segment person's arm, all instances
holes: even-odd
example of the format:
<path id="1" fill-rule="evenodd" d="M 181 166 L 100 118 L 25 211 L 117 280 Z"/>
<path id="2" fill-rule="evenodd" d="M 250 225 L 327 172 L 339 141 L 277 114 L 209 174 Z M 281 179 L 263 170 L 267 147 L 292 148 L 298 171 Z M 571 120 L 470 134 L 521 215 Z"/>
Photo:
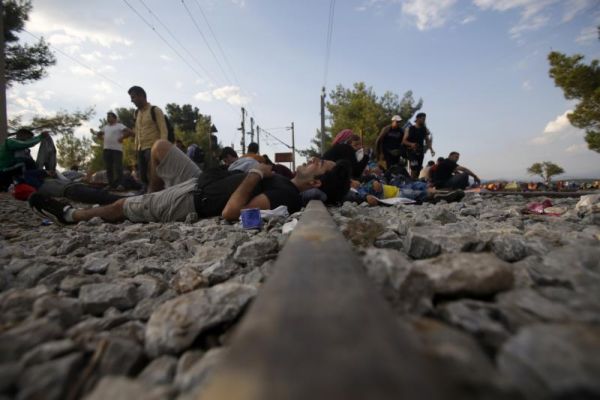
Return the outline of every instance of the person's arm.
<path id="1" fill-rule="evenodd" d="M 166 140 L 168 140 L 168 132 L 166 123 L 163 111 L 159 108 L 157 106 L 154 110 L 156 119 L 157 126 L 160 134 L 160 138 Z"/>
<path id="2" fill-rule="evenodd" d="M 466 167 L 458 165 L 455 170 L 459 172 L 464 172 L 473 177 L 475 181 L 475 183 L 479 184 L 480 182 L 480 181 L 479 177 Z"/>
<path id="3" fill-rule="evenodd" d="M 416 146 L 416 144 L 409 141 L 408 142 L 409 132 L 410 127 L 407 127 L 404 132 L 403 138 L 402 141 L 402 145 L 404 145 L 409 148 L 414 149 Z"/>
<path id="4" fill-rule="evenodd" d="M 48 132 L 42 132 L 42 133 L 28 140 L 6 139 L 6 146 L 10 151 L 23 150 L 32 147 L 39 143 L 44 137 L 48 136 Z"/>
<path id="5" fill-rule="evenodd" d="M 124 139 L 135 136 L 135 132 L 133 129 L 126 127 L 122 130 L 123 134 L 123 137 L 122 135 L 121 141 Z"/>
<path id="6" fill-rule="evenodd" d="M 427 147 L 427 150 L 428 148 L 432 157 L 436 156 L 435 155 L 435 152 L 433 148 L 432 147 L 432 136 L 429 130 L 427 128 L 427 134 L 425 138 Z"/>
<path id="7" fill-rule="evenodd" d="M 90 133 L 97 138 L 101 140 L 105 139 L 104 138 L 104 132 L 102 129 L 98 131 L 96 131 L 92 128 L 90 128 Z"/>
<path id="8" fill-rule="evenodd" d="M 267 196 L 263 194 L 258 195 L 250 199 L 252 192 L 258 183 L 265 177 L 269 177 L 273 176 L 272 167 L 266 164 L 257 164 L 255 168 L 252 168 L 244 179 L 230 197 L 222 212 L 222 217 L 229 221 L 234 221 L 238 219 L 242 209 L 249 208 L 270 209 L 270 202 Z M 252 172 L 257 170 L 261 172 Z"/>

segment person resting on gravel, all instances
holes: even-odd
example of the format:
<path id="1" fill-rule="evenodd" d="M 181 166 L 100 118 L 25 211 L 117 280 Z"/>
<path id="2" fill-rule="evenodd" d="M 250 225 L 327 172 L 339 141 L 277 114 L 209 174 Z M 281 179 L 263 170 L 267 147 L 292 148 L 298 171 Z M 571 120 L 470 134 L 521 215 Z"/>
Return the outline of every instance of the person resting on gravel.
<path id="1" fill-rule="evenodd" d="M 291 180 L 272 173 L 271 167 L 265 164 L 260 164 L 246 172 L 229 172 L 222 169 L 217 169 L 200 173 L 199 169 L 188 157 L 169 142 L 161 139 L 154 143 L 151 152 L 151 170 L 150 193 L 118 200 L 110 205 L 86 209 L 75 209 L 71 205 L 37 193 L 32 194 L 28 200 L 32 209 L 46 218 L 50 218 L 61 224 L 70 224 L 99 217 L 108 222 L 119 222 L 127 219 L 133 222 L 167 222 L 184 221 L 189 213 L 195 213 L 201 218 L 220 216 L 231 221 L 238 219 L 242 208 L 274 209 L 281 205 L 287 206 L 290 214 L 300 210 L 302 206 L 300 192 L 313 188 L 319 188 L 326 193 L 329 201 L 336 202 L 347 192 L 350 184 L 350 168 L 346 161 L 336 163 L 315 158 L 308 163 L 297 168 L 296 176 Z"/>
<path id="2" fill-rule="evenodd" d="M 370 206 L 379 205 L 378 199 L 386 199 L 400 197 L 413 200 L 418 203 L 427 202 L 436 203 L 442 200 L 449 202 L 460 201 L 464 196 L 463 190 L 458 190 L 442 193 L 438 193 L 435 188 L 430 188 L 426 182 L 416 181 L 393 184 L 386 184 L 376 178 L 360 184 L 358 181 L 352 181 L 352 185 L 360 197 L 361 201 L 366 201 Z"/>
<path id="3" fill-rule="evenodd" d="M 475 184 L 480 184 L 480 180 L 478 176 L 466 167 L 457 164 L 460 156 L 458 152 L 452 151 L 446 159 L 439 161 L 435 169 L 431 173 L 431 179 L 434 186 L 439 189 L 445 188 L 450 189 L 465 189 L 469 184 L 469 176 L 473 177 Z"/>

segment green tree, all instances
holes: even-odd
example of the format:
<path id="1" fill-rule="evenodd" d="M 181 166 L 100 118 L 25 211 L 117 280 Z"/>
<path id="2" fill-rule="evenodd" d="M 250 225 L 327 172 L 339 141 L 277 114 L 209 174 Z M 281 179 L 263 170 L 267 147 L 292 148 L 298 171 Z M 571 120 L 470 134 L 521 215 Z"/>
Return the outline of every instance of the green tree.
<path id="1" fill-rule="evenodd" d="M 18 41 L 17 33 L 22 31 L 27 20 L 32 7 L 30 0 L 5 0 L 3 10 L 4 35 L 5 39 L 6 85 L 11 86 L 14 82 L 21 83 L 25 83 L 38 80 L 45 76 L 47 68 L 55 64 L 57 61 L 42 37 L 37 43 L 32 45 L 15 43 Z"/>
<path id="2" fill-rule="evenodd" d="M 550 184 L 552 177 L 558 175 L 562 174 L 565 172 L 563 168 L 554 163 L 547 161 L 542 162 L 537 162 L 531 165 L 526 171 L 531 175 L 540 175 L 546 184 Z"/>
<path id="3" fill-rule="evenodd" d="M 33 117 L 31 124 L 32 125 L 26 128 L 38 130 L 47 130 L 54 134 L 60 135 L 60 138 L 56 141 L 57 153 L 57 160 L 59 165 L 64 168 L 68 168 L 75 164 L 85 168 L 90 157 L 91 141 L 88 137 L 82 139 L 75 137 L 74 130 L 92 117 L 94 113 L 94 109 L 90 108 L 83 111 L 77 111 L 70 113 L 66 111 L 60 111 L 56 115 L 48 117 Z"/>
<path id="4" fill-rule="evenodd" d="M 75 136 L 73 132 L 67 132 L 60 137 L 56 143 L 57 153 L 57 163 L 64 168 L 69 168 L 72 166 L 76 165 L 80 167 L 80 169 L 85 170 L 89 161 L 92 141 L 88 138 L 79 138 Z"/>
<path id="5" fill-rule="evenodd" d="M 174 103 L 170 103 L 165 106 L 166 113 L 172 124 L 182 132 L 194 132 L 196 129 L 196 125 L 201 116 L 198 108 L 188 104 L 181 106 Z"/>
<path id="6" fill-rule="evenodd" d="M 555 84 L 563 90 L 565 98 L 571 100 L 580 100 L 573 112 L 567 115 L 572 125 L 586 131 L 585 139 L 590 150 L 600 152 L 600 60 L 594 60 L 588 65 L 582 62 L 585 57 L 577 54 L 570 56 L 557 52 L 551 52 L 548 57 L 550 65 L 549 73 Z"/>
<path id="7" fill-rule="evenodd" d="M 324 138 L 324 148 L 328 149 L 333 138 L 340 131 L 347 128 L 352 129 L 356 134 L 361 135 L 366 146 L 372 146 L 383 127 L 389 124 L 392 116 L 398 114 L 407 122 L 423 106 L 422 98 L 415 102 L 412 91 L 407 91 L 400 100 L 397 94 L 387 91 L 382 96 L 378 96 L 371 87 L 367 87 L 364 82 L 356 82 L 351 89 L 338 85 L 330 94 L 326 106 L 329 113 L 328 119 L 331 124 L 326 128 Z M 311 140 L 313 147 L 301 152 L 305 156 L 318 155 L 321 141 L 320 130 L 318 130 L 315 138 Z"/>

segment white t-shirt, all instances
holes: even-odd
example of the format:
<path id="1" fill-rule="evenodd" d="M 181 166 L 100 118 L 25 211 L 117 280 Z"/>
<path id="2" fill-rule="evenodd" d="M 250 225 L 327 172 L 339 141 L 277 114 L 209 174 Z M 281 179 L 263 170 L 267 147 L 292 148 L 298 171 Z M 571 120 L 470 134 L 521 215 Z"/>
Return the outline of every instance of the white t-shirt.
<path id="1" fill-rule="evenodd" d="M 103 141 L 104 143 L 103 148 L 108 149 L 122 151 L 122 144 L 117 140 L 122 137 L 123 133 L 122 131 L 126 128 L 123 124 L 119 123 L 115 123 L 114 125 L 107 124 L 101 129 L 104 133 L 104 137 Z"/>

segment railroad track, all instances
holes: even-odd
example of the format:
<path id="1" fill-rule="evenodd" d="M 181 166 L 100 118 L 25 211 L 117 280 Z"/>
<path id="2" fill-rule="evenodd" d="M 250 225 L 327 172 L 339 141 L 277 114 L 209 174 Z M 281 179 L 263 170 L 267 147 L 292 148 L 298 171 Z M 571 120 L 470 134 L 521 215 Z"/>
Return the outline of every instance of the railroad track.
<path id="1" fill-rule="evenodd" d="M 421 399 L 456 398 L 445 375 L 411 345 L 411 338 L 398 322 L 398 318 L 374 287 L 360 267 L 360 262 L 322 203 L 312 200 L 278 257 L 273 274 L 265 284 L 237 328 L 225 360 L 214 376 L 201 398 L 206 399 Z"/>

